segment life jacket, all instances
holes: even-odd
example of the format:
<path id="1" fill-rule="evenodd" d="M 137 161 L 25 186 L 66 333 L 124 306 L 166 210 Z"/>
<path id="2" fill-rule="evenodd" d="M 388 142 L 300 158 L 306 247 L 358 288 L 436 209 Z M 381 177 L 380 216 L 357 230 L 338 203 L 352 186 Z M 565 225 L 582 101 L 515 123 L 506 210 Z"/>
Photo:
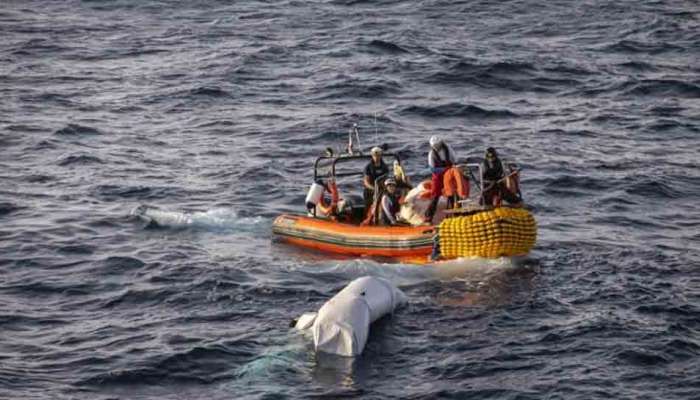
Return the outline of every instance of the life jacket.
<path id="1" fill-rule="evenodd" d="M 337 209 L 338 203 L 340 199 L 338 190 L 335 182 L 329 182 L 328 186 L 324 186 L 330 193 L 331 197 L 329 203 L 326 203 L 323 195 L 319 202 L 316 206 L 321 215 L 331 217 L 337 215 Z"/>
<path id="2" fill-rule="evenodd" d="M 443 184 L 442 195 L 446 197 L 450 197 L 456 194 L 458 196 L 462 199 L 467 199 L 469 195 L 470 189 L 468 181 L 460 169 L 456 167 L 450 167 L 445 173 L 443 179 Z"/>
<path id="3" fill-rule="evenodd" d="M 450 154 L 449 153 L 449 149 L 442 143 L 439 150 L 435 150 L 434 148 L 431 148 L 431 153 L 435 162 L 435 168 L 446 168 L 452 166 L 452 162 L 449 159 Z M 447 160 L 443 159 L 440 155 L 440 150 L 444 150 Z"/>

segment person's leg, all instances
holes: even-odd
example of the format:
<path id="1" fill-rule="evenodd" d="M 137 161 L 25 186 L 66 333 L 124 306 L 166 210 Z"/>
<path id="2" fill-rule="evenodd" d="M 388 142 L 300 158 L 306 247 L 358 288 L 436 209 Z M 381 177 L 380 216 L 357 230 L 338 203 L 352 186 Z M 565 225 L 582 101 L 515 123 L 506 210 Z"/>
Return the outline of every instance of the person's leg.
<path id="1" fill-rule="evenodd" d="M 426 220 L 431 221 L 431 223 L 436 212 L 437 206 L 442 192 L 443 182 L 443 174 L 433 173 L 431 183 L 431 202 L 429 207 L 426 213 Z"/>
<path id="2" fill-rule="evenodd" d="M 364 215 L 367 216 L 370 211 L 373 201 L 374 194 L 372 190 L 365 188 L 363 192 L 364 207 Z"/>
<path id="3" fill-rule="evenodd" d="M 500 185 L 499 183 L 500 194 L 501 198 L 509 203 L 509 204 L 514 205 L 518 204 L 522 201 L 521 200 L 518 196 L 514 194 L 509 190 L 505 184 L 501 183 Z"/>
<path id="4" fill-rule="evenodd" d="M 483 192 L 482 197 L 483 200 L 482 205 L 487 206 L 492 206 L 498 189 L 495 186 Z"/>

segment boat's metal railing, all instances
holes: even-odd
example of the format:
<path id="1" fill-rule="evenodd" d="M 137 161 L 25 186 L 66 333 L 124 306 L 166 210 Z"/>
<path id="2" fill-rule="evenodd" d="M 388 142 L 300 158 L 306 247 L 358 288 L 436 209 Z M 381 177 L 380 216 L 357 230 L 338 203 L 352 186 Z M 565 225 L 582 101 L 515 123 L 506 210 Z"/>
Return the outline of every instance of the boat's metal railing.
<path id="1" fill-rule="evenodd" d="M 364 175 L 364 170 L 349 172 L 336 172 L 336 166 L 340 163 L 361 160 L 365 160 L 368 162 L 372 159 L 371 155 L 331 155 L 327 156 L 322 156 L 317 158 L 314 164 L 314 180 L 315 182 L 321 179 L 355 176 L 360 176 Z M 381 156 L 389 166 L 393 160 L 398 161 L 399 165 L 401 165 L 401 160 L 399 155 L 395 153 L 385 153 Z M 327 168 L 330 167 L 329 173 L 322 176 L 319 173 L 319 168 Z M 391 162 L 386 162 L 387 158 Z"/>
<path id="2" fill-rule="evenodd" d="M 484 188 L 483 169 L 483 165 L 480 163 L 463 163 L 456 166 L 459 167 L 468 174 L 473 181 L 477 183 L 478 195 L 474 196 L 470 195 L 468 199 L 467 199 L 458 202 L 463 205 L 477 201 L 480 205 L 485 191 L 491 188 Z M 521 171 L 521 169 L 517 167 L 517 164 L 508 162 L 502 161 L 504 168 L 508 167 L 508 171 L 502 179 L 503 180 Z M 478 173 L 475 177 L 472 171 L 477 169 Z"/>
<path id="3" fill-rule="evenodd" d="M 479 203 L 483 195 L 484 188 L 483 185 L 483 176 L 482 165 L 479 163 L 465 163 L 463 164 L 456 164 L 457 167 L 462 169 L 464 172 L 469 174 L 470 180 L 476 182 L 479 190 L 478 196 L 474 196 Z M 470 192 L 470 198 L 463 200 L 459 201 L 460 204 L 464 204 L 469 203 L 474 201 L 473 197 Z M 475 177 L 472 171 L 473 169 L 477 169 L 478 173 Z"/>

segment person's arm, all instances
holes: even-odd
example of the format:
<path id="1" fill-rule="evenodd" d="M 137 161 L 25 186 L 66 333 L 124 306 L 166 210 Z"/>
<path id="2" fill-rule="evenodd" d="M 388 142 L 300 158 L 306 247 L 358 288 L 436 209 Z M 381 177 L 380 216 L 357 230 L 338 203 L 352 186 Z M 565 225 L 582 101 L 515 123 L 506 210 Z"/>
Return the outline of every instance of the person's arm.
<path id="1" fill-rule="evenodd" d="M 365 175 L 363 179 L 363 184 L 365 188 L 372 190 L 374 190 L 374 189 L 373 185 L 370 184 L 369 177 L 368 175 Z"/>
<path id="2" fill-rule="evenodd" d="M 450 144 L 445 143 L 446 150 L 447 154 L 447 158 L 450 163 L 455 164 L 456 164 L 457 158 L 456 154 L 453 149 L 448 145 Z"/>
<path id="3" fill-rule="evenodd" d="M 392 225 L 396 224 L 396 220 L 395 215 L 392 214 L 391 209 L 389 202 L 388 195 L 387 197 L 386 195 L 382 197 L 382 201 L 381 203 L 384 214 L 386 215 Z"/>
<path id="4" fill-rule="evenodd" d="M 369 164 L 365 167 L 364 171 L 363 184 L 364 187 L 370 190 L 374 190 L 374 186 L 370 183 L 370 164 Z"/>
<path id="5" fill-rule="evenodd" d="M 435 162 L 433 154 L 433 150 L 431 149 L 429 152 L 428 159 L 428 163 L 430 168 L 433 169 L 435 168 Z"/>

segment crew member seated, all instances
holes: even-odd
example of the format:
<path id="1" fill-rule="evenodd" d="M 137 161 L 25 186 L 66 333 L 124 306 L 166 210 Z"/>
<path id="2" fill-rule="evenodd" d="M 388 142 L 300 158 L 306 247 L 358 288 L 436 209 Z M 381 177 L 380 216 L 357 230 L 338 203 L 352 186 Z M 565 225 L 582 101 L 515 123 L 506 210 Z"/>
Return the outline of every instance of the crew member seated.
<path id="1" fill-rule="evenodd" d="M 341 200 L 337 186 L 334 179 L 329 179 L 326 183 L 321 182 L 324 190 L 316 206 L 316 211 L 318 216 L 327 217 L 333 220 L 336 219 L 338 212 L 338 205 L 340 200 Z M 330 199 L 326 200 L 326 193 L 330 194 Z"/>
<path id="2" fill-rule="evenodd" d="M 385 181 L 385 192 L 382 196 L 381 201 L 380 216 L 379 221 L 381 225 L 386 225 L 388 226 L 397 224 L 398 220 L 397 216 L 400 210 L 400 198 L 397 189 L 396 181 L 392 178 L 390 178 Z"/>
<path id="3" fill-rule="evenodd" d="M 382 159 L 383 150 L 379 147 L 373 147 L 370 152 L 372 159 L 367 165 L 364 170 L 363 184 L 364 188 L 363 197 L 364 197 L 365 211 L 367 214 L 370 209 L 374 200 L 375 194 L 375 183 L 377 179 L 382 176 L 387 176 L 389 171 L 388 167 Z"/>
<path id="4" fill-rule="evenodd" d="M 518 185 L 518 171 L 512 168 L 506 177 L 504 166 L 497 153 L 493 147 L 489 147 L 486 151 L 484 161 L 482 165 L 482 180 L 484 188 L 481 201 L 483 205 L 490 205 L 496 207 L 500 206 L 503 199 L 510 204 L 519 206 L 522 202 Z"/>

